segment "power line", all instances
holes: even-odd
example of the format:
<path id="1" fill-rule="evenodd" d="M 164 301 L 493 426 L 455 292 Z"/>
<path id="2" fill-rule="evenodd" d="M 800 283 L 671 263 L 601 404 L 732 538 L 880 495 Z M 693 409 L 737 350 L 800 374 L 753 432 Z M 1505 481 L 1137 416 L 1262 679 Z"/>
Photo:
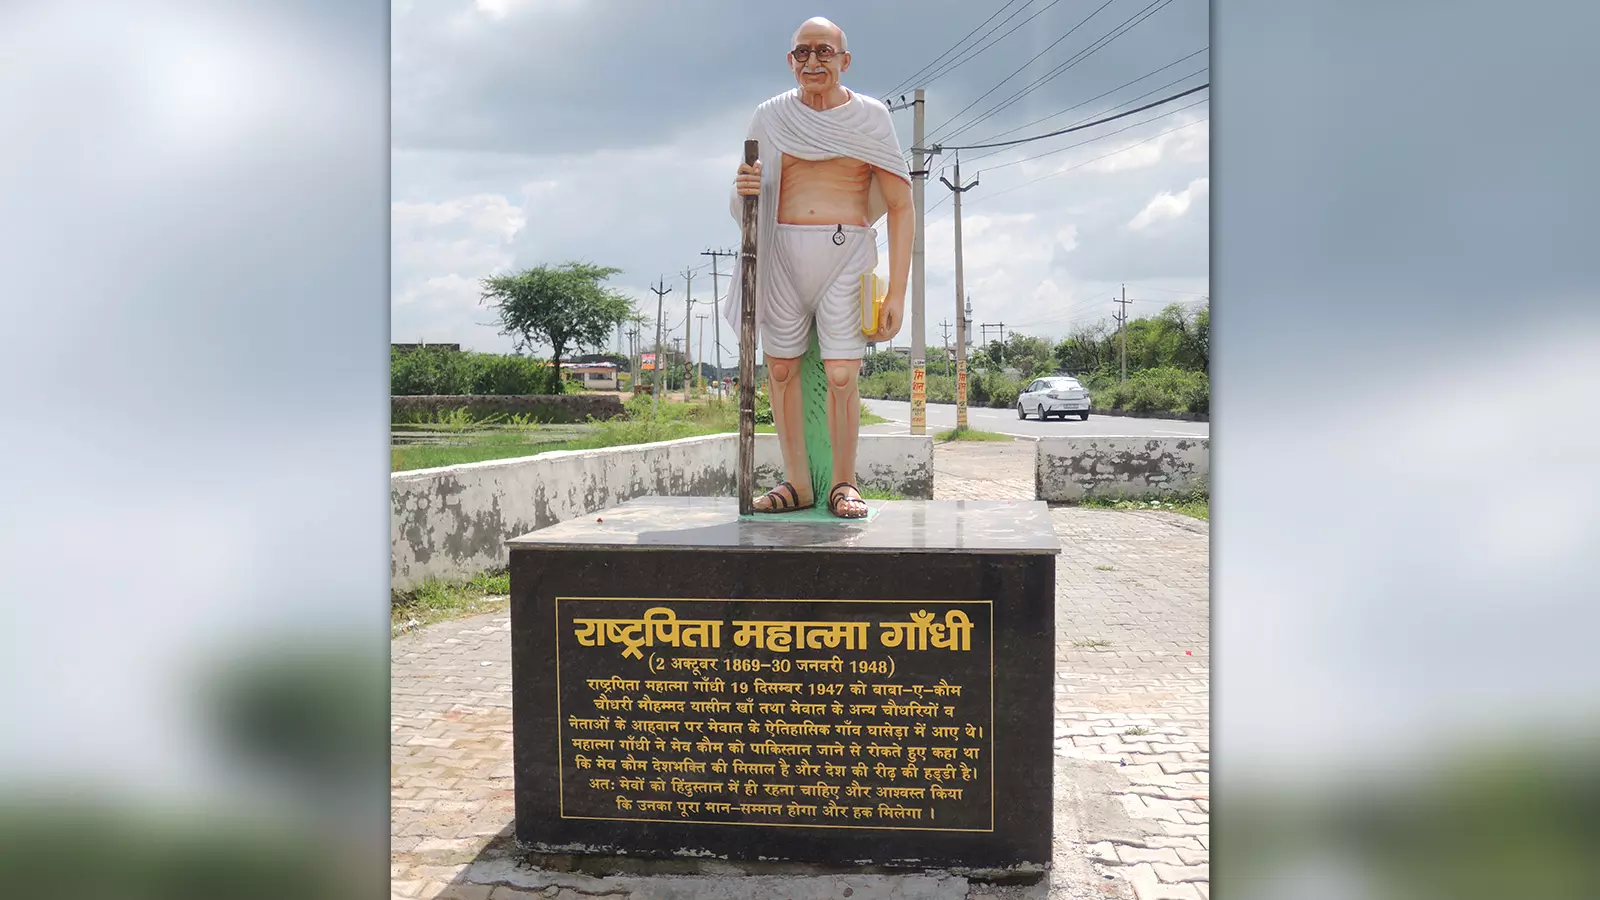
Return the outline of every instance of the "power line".
<path id="1" fill-rule="evenodd" d="M 1093 138 L 1040 153 L 1032 156 L 993 165 L 986 169 L 990 171 L 1039 159 L 1082 146 L 1177 114 L 1206 102 L 1206 98 L 1178 108 L 1123 127 Z"/>
<path id="2" fill-rule="evenodd" d="M 1182 295 L 1198 297 L 1209 299 L 1209 295 L 1196 292 L 1178 291 L 1170 289 L 1161 288 L 1146 284 L 1140 283 L 1134 283 L 1136 287 L 1161 292 Z"/>
<path id="3" fill-rule="evenodd" d="M 1033 63 L 1054 47 L 1069 37 L 1101 11 L 1116 0 L 1107 0 L 1103 4 L 1046 47 L 1008 75 L 955 114 L 949 117 L 948 121 L 954 121 L 1017 75 L 1024 71 Z"/>
<path id="4" fill-rule="evenodd" d="M 966 124 L 944 134 L 946 140 L 951 139 L 999 113 L 1034 91 L 1063 74 L 1108 45 L 1171 3 L 1173 0 L 1153 0 L 1150 4 L 1115 26 L 1108 32 L 1064 62 Z"/>
<path id="5" fill-rule="evenodd" d="M 948 74 L 1002 41 L 1016 31 L 1061 1 L 1053 0 L 1049 4 L 1014 26 L 1004 34 L 990 42 L 973 50 L 969 48 L 970 52 L 965 56 L 956 60 L 951 64 L 931 74 L 923 80 L 923 87 L 928 86 L 934 81 Z M 1023 12 L 1026 7 L 1017 10 L 983 36 L 986 37 Z"/>
<path id="6" fill-rule="evenodd" d="M 1092 315 L 1103 315 L 1103 313 L 1084 312 L 1078 315 L 1058 315 L 1043 319 L 1014 323 L 1013 328 L 1023 328 L 1070 322 Z M 1102 303 L 1107 299 L 1116 297 L 1115 293 L 1109 294 L 1102 292 L 1088 298 L 1072 301 L 1057 311 L 1063 314 L 1072 313 L 1076 310 L 1084 310 L 1096 304 Z"/>
<path id="7" fill-rule="evenodd" d="M 1008 193 L 1047 178 L 1058 175 L 1127 151 L 1174 132 L 1208 121 L 1207 117 L 1162 132 L 1145 139 L 1075 165 L 1039 177 L 1007 189 L 978 198 L 979 201 Z M 1132 125 L 1067 146 L 1026 158 L 989 167 L 990 171 L 1087 145 L 1145 124 L 1176 114 L 1206 101 L 1201 100 L 1175 110 L 1155 116 Z M 1074 127 L 1079 130 L 1140 111 L 1132 109 L 1126 113 Z M 942 206 L 952 196 L 948 194 L 925 212 L 925 216 Z M 879 250 L 883 249 L 887 242 L 887 236 L 878 242 Z M 925 227 L 945 220 L 941 219 L 925 223 Z M 956 150 L 964 148 L 940 148 Z"/>
<path id="8" fill-rule="evenodd" d="M 1027 123 L 991 135 L 981 140 L 989 141 L 1036 125 L 1108 96 L 1154 76 L 1208 50 L 1210 46 L 1206 46 L 1155 70 L 1072 106 L 1046 115 Z M 1162 89 L 1204 71 L 1204 67 L 1195 72 L 1163 85 Z M 1126 102 L 1139 99 L 1162 88 L 1156 88 L 1146 94 Z"/>
<path id="9" fill-rule="evenodd" d="M 899 83 L 884 96 L 891 96 L 913 85 L 922 74 L 937 66 L 944 57 L 957 48 L 980 29 L 986 25 L 1017 0 L 1008 0 L 987 19 L 969 32 L 950 47 L 936 57 L 933 62 L 926 65 Z"/>
<path id="10" fill-rule="evenodd" d="M 1132 115 L 1172 101 L 1208 88 L 1209 82 L 1127 111 L 1043 134 L 1000 142 L 955 146 L 945 146 L 935 143 L 932 148 L 935 153 L 950 150 L 964 150 L 1011 146 L 1083 130 Z"/>
<path id="11" fill-rule="evenodd" d="M 978 198 L 977 202 L 990 199 L 1025 187 L 1049 178 L 1054 177 L 1104 159 L 1127 151 L 1169 134 L 1209 121 L 1208 117 L 1164 131 L 1145 139 L 1102 155 L 1042 176 L 1004 190 Z"/>
<path id="12" fill-rule="evenodd" d="M 1062 169 L 1041 176 L 992 194 L 988 194 L 969 202 L 982 202 L 1015 191 L 1051 177 L 1066 173 L 1101 160 L 1123 153 L 1172 133 L 1209 121 L 1207 117 L 1166 130 L 1115 150 Z M 940 219 L 927 224 L 938 224 L 946 219 Z M 1093 142 L 1084 140 L 1079 146 Z"/>
<path id="13" fill-rule="evenodd" d="M 981 114 L 977 118 L 955 130 L 946 133 L 945 140 L 951 139 L 1002 111 L 1105 47 L 1174 1 L 1172 0 L 1154 0 L 1150 4 L 1118 25 L 1087 48 L 1005 100 Z"/>

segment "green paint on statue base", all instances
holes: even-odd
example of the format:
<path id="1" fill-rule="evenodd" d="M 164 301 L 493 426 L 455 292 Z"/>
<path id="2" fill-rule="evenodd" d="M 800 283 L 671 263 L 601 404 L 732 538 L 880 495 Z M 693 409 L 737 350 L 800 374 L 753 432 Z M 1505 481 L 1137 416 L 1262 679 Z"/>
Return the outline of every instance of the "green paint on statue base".
<path id="1" fill-rule="evenodd" d="M 835 483 L 832 479 L 832 450 L 827 411 L 827 380 L 817 335 L 813 327 L 808 349 L 800 360 L 801 400 L 804 439 L 813 492 L 818 504 L 810 509 L 788 513 L 753 513 L 739 517 L 743 519 L 778 518 L 794 521 L 866 522 L 877 516 L 878 511 L 870 502 L 868 516 L 848 519 L 835 516 L 826 508 L 826 500 Z"/>
<path id="2" fill-rule="evenodd" d="M 821 504 L 832 487 L 832 448 L 827 416 L 827 381 L 817 336 L 813 328 L 808 350 L 801 360 L 801 400 L 806 451 L 811 475 L 813 494 Z"/>

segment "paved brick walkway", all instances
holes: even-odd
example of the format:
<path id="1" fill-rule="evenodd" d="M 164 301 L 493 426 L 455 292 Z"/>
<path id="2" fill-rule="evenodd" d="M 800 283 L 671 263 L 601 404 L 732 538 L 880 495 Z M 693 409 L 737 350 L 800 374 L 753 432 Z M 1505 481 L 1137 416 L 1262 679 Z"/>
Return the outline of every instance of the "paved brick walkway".
<path id="1" fill-rule="evenodd" d="M 431 626 L 392 641 L 392 890 L 395 897 L 663 900 L 674 898 L 810 897 L 1077 900 L 1084 898 L 1209 898 L 1208 531 L 1206 524 L 1171 514 L 1057 508 L 1051 512 L 1064 548 L 1057 565 L 1056 855 L 1049 883 L 1017 888 L 974 884 L 953 876 L 795 875 L 724 877 L 639 873 L 602 879 L 579 872 L 518 867 L 511 841 L 512 803 L 509 619 L 503 611 Z M 1033 444 L 1020 442 L 939 445 L 935 459 L 935 494 L 941 499 L 1031 499 Z"/>

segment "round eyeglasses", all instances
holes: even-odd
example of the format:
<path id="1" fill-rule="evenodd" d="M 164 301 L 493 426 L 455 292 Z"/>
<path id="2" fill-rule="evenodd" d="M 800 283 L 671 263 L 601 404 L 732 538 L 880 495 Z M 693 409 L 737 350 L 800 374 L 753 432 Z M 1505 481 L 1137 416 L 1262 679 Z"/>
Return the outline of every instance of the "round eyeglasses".
<path id="1" fill-rule="evenodd" d="M 820 62 L 825 63 L 833 59 L 837 52 L 833 47 L 824 44 L 813 47 L 802 45 L 797 46 L 790 52 L 795 60 L 803 62 L 813 55 Z"/>

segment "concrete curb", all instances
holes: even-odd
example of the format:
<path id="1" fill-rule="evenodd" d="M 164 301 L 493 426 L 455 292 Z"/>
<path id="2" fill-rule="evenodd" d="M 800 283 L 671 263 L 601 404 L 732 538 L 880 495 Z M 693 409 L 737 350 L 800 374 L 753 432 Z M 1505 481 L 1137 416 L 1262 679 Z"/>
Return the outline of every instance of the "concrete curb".
<path id="1" fill-rule="evenodd" d="M 1036 444 L 1036 498 L 1050 502 L 1072 502 L 1088 497 L 1138 498 L 1184 492 L 1206 486 L 1209 480 L 1209 438 L 1086 436 L 1045 438 Z"/>
<path id="2" fill-rule="evenodd" d="M 408 590 L 428 578 L 457 580 L 507 565 L 507 539 L 644 496 L 733 496 L 737 480 L 737 434 L 719 434 L 656 443 L 577 451 L 551 451 L 541 455 L 391 473 L 391 589 Z M 861 486 L 890 491 L 912 499 L 933 498 L 933 449 L 931 436 L 863 435 L 858 445 L 857 470 Z M 756 482 L 766 488 L 780 480 L 781 454 L 775 435 L 756 435 Z"/>

